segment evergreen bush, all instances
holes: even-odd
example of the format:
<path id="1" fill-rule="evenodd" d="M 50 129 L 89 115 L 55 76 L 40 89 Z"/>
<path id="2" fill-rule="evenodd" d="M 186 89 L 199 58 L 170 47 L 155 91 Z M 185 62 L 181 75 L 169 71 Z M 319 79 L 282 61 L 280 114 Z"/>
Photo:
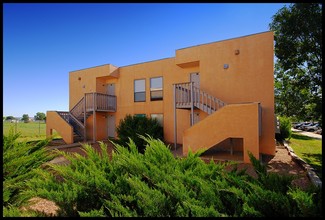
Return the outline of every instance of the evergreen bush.
<path id="1" fill-rule="evenodd" d="M 22 142 L 17 142 L 17 137 L 18 139 L 21 133 L 14 134 L 13 129 L 11 129 L 8 135 L 3 135 L 3 208 L 4 216 L 16 216 L 19 212 L 18 207 L 32 197 L 27 197 L 25 198 L 21 196 L 26 187 L 25 182 L 30 179 L 37 176 L 34 172 L 35 169 L 41 167 L 45 163 L 51 160 L 55 157 L 55 154 L 50 154 L 45 148 L 50 140 L 48 139 L 32 143 Z"/>
<path id="2" fill-rule="evenodd" d="M 280 177 L 275 178 L 267 173 L 265 167 L 251 155 L 259 176 L 256 180 L 245 172 L 238 170 L 235 165 L 232 171 L 228 171 L 224 168 L 231 163 L 215 163 L 211 160 L 208 164 L 202 161 L 199 153 L 189 153 L 185 158 L 175 158 L 166 145 L 160 140 L 149 137 L 140 136 L 148 144 L 143 154 L 138 152 L 136 144 L 130 139 L 127 148 L 116 143 L 110 159 L 105 144 L 100 142 L 101 152 L 98 152 L 89 145 L 82 145 L 88 156 L 84 157 L 73 153 L 58 152 L 70 161 L 70 165 L 50 165 L 50 170 L 37 168 L 38 177 L 33 178 L 26 182 L 25 196 L 45 198 L 55 202 L 60 208 L 59 216 L 74 217 L 84 216 L 97 217 L 193 217 L 197 216 L 204 217 L 243 217 L 308 216 L 321 216 L 321 194 L 318 188 L 313 191 L 305 191 L 290 185 L 278 188 L 272 187 L 270 181 L 278 181 Z M 289 184 L 286 179 L 280 184 Z M 61 177 L 59 181 L 57 175 Z"/>
<path id="3" fill-rule="evenodd" d="M 128 146 L 129 139 L 132 139 L 140 152 L 143 153 L 145 148 L 146 143 L 143 139 L 139 137 L 139 135 L 146 136 L 144 135 L 149 135 L 153 138 L 163 140 L 163 130 L 162 126 L 158 123 L 157 119 L 150 118 L 145 116 L 143 117 L 136 116 L 126 115 L 126 117 L 120 120 L 120 122 L 116 129 L 118 139 L 118 143 L 124 146 Z"/>
<path id="4" fill-rule="evenodd" d="M 279 116 L 280 128 L 280 135 L 282 140 L 288 139 L 290 140 L 292 134 L 291 127 L 292 126 L 291 123 L 290 118 L 282 116 L 280 118 Z"/>

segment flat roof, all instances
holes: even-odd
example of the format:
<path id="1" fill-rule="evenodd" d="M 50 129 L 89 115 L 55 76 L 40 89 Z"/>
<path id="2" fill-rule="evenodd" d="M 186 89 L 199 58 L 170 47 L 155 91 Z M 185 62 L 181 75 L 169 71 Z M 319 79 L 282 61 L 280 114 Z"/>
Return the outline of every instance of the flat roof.
<path id="1" fill-rule="evenodd" d="M 270 32 L 274 32 L 272 31 L 264 31 L 266 32 L 261 32 L 253 34 L 246 35 L 238 37 L 231 38 L 217 41 L 215 41 L 207 43 L 200 44 L 192 46 L 190 46 L 178 49 L 176 50 L 180 50 L 194 47 L 206 45 L 216 43 L 225 41 L 232 40 L 240 38 L 248 37 L 251 36 L 265 33 Z"/>
<path id="2" fill-rule="evenodd" d="M 78 71 L 82 70 L 94 68 L 104 66 L 108 66 L 112 64 L 101 64 L 103 65 L 99 65 L 91 67 L 84 68 L 76 70 L 70 71 L 71 72 L 69 73 Z"/>
<path id="3" fill-rule="evenodd" d="M 131 64 L 123 66 L 120 67 L 125 67 L 129 66 L 138 65 L 150 62 L 154 62 L 164 60 L 175 58 L 176 57 L 166 57 L 168 58 L 163 58 L 149 61 L 145 61 L 143 62 Z"/>

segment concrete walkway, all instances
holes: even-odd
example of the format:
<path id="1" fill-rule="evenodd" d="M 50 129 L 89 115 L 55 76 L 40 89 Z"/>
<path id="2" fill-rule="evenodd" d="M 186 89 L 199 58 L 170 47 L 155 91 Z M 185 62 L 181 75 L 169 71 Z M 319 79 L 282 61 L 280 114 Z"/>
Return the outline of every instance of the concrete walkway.
<path id="1" fill-rule="evenodd" d="M 321 139 L 322 141 L 322 135 L 311 132 L 308 132 L 292 128 L 291 129 L 291 130 L 298 133 L 299 134 L 303 135 L 317 139 Z"/>

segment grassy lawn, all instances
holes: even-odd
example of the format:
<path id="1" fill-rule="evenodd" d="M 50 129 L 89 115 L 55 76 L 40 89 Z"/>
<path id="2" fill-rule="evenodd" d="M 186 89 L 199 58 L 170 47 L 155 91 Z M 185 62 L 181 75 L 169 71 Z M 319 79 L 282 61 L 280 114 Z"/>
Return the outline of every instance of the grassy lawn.
<path id="1" fill-rule="evenodd" d="M 7 122 L 3 122 L 3 135 L 8 135 L 10 129 L 13 129 L 14 133 L 18 133 L 19 132 L 21 134 L 17 141 L 32 141 L 44 139 L 46 138 L 46 123 L 44 122 L 32 122 L 26 123 L 22 122 L 16 123 Z M 54 131 L 53 134 L 55 138 L 60 138 L 59 134 Z"/>
<path id="2" fill-rule="evenodd" d="M 322 181 L 322 140 L 316 139 L 293 132 L 291 138 L 289 142 L 289 146 L 294 150 L 295 154 L 305 161 L 315 169 L 315 171 Z"/>

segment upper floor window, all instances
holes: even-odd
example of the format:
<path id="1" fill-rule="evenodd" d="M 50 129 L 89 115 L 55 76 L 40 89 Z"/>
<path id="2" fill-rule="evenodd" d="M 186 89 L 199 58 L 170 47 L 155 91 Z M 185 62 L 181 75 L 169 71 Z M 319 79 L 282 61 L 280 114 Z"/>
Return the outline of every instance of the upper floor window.
<path id="1" fill-rule="evenodd" d="M 145 79 L 141 79 L 139 80 L 134 80 L 134 102 L 144 102 L 146 101 L 145 86 Z"/>
<path id="2" fill-rule="evenodd" d="M 161 77 L 150 78 L 150 100 L 152 101 L 159 100 L 163 100 L 163 78 Z"/>

